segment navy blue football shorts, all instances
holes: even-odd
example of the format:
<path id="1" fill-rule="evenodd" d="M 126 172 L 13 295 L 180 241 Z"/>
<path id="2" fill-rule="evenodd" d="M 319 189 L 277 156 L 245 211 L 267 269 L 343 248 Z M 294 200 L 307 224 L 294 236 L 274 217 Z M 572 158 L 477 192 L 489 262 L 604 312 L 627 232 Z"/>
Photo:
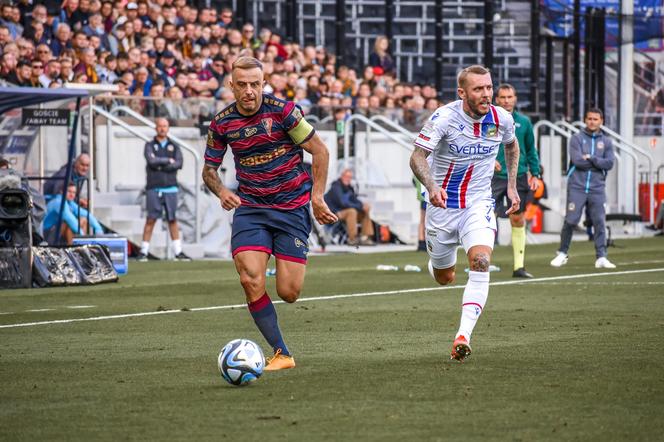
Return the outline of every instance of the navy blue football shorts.
<path id="1" fill-rule="evenodd" d="M 154 219 L 159 219 L 164 212 L 168 221 L 172 221 L 176 219 L 176 213 L 178 201 L 178 192 L 161 192 L 155 189 L 146 189 L 146 200 L 147 218 Z"/>
<path id="2" fill-rule="evenodd" d="M 308 203 L 306 205 L 296 209 L 285 210 L 247 207 L 242 206 L 235 210 L 233 219 L 231 245 L 233 258 L 237 253 L 248 250 L 255 251 L 261 251 L 269 254 L 273 254 L 276 258 L 299 263 L 306 264 L 308 249 L 308 238 L 312 228 Z"/>

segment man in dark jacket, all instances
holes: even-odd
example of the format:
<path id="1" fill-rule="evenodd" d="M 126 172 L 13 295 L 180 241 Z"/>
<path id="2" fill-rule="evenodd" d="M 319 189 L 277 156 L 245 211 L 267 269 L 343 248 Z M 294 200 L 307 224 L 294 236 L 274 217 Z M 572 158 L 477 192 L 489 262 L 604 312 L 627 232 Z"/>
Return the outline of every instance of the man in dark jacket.
<path id="1" fill-rule="evenodd" d="M 181 149 L 168 138 L 169 122 L 164 118 L 155 119 L 157 136 L 145 144 L 144 153 L 147 163 L 146 170 L 147 174 L 146 201 L 147 216 L 143 234 L 143 240 L 138 258 L 139 261 L 147 261 L 152 234 L 157 219 L 165 212 L 168 223 L 174 256 L 176 260 L 191 260 L 188 256 L 183 253 L 176 216 L 178 198 L 177 171 L 182 168 L 183 161 Z"/>
<path id="2" fill-rule="evenodd" d="M 560 267 L 568 262 L 568 252 L 572 237 L 573 229 L 579 222 L 586 205 L 595 231 L 594 238 L 596 253 L 595 268 L 615 268 L 616 266 L 608 260 L 607 255 L 605 223 L 605 208 L 606 196 L 605 192 L 606 184 L 605 180 L 608 172 L 614 165 L 615 158 L 611 139 L 604 135 L 600 128 L 603 123 L 603 112 L 597 108 L 590 108 L 585 115 L 585 121 L 586 127 L 571 138 L 569 144 L 570 167 L 567 177 L 567 210 L 561 234 L 561 242 L 557 256 L 549 263 L 555 267 Z"/>
<path id="3" fill-rule="evenodd" d="M 340 221 L 345 221 L 348 236 L 347 245 L 374 245 L 372 238 L 374 234 L 373 224 L 369 214 L 370 206 L 358 199 L 351 184 L 353 173 L 351 169 L 345 169 L 341 174 L 340 178 L 333 182 L 329 191 L 325 194 L 324 199 L 331 211 L 337 215 Z M 362 224 L 360 231 L 361 235 L 359 241 L 357 237 L 357 228 L 358 222 Z"/>
<path id="4" fill-rule="evenodd" d="M 82 197 L 81 194 L 85 189 L 84 185 L 89 173 L 91 160 L 88 153 L 82 152 L 75 160 L 72 167 L 70 180 L 77 185 L 77 203 L 83 207 L 87 207 L 87 197 Z M 68 164 L 64 164 L 57 172 L 53 174 L 49 180 L 45 181 L 43 188 L 43 192 L 46 199 L 48 201 L 58 194 L 62 194 Z"/>

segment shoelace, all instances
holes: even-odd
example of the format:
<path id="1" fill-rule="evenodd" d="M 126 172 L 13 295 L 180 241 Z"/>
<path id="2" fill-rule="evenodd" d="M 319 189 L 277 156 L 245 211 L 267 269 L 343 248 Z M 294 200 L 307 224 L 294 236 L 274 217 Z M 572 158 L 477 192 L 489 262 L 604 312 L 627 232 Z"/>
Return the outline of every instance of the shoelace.
<path id="1" fill-rule="evenodd" d="M 273 361 L 275 360 L 281 355 L 282 351 L 281 349 L 277 349 L 277 350 L 272 358 L 267 358 L 267 365 L 268 365 Z"/>

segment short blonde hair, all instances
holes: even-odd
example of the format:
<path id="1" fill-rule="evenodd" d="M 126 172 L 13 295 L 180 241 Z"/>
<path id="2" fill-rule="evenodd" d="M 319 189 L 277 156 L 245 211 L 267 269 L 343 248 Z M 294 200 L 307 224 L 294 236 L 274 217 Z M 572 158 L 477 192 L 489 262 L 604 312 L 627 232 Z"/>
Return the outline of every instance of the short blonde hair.
<path id="1" fill-rule="evenodd" d="M 232 70 L 241 69 L 251 69 L 258 68 L 262 70 L 263 66 L 261 62 L 257 59 L 253 57 L 247 56 L 243 56 L 234 61 L 232 65 Z"/>
<path id="2" fill-rule="evenodd" d="M 482 65 L 472 65 L 467 67 L 460 71 L 457 77 L 457 83 L 459 88 L 464 89 L 466 85 L 466 81 L 469 74 L 474 74 L 481 75 L 490 74 L 490 70 Z"/>

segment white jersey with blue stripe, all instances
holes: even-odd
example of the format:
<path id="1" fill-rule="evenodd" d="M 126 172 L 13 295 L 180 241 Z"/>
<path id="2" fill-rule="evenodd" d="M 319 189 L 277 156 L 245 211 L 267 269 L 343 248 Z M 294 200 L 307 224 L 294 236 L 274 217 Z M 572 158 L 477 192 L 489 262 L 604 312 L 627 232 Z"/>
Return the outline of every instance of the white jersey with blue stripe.
<path id="1" fill-rule="evenodd" d="M 510 113 L 500 107 L 491 105 L 488 113 L 478 120 L 472 118 L 464 112 L 462 99 L 441 107 L 436 110 L 422 128 L 415 141 L 416 146 L 432 152 L 433 162 L 431 169 L 434 181 L 446 191 L 448 196 L 447 208 L 462 209 L 470 207 L 476 202 L 492 198 L 491 185 L 496 157 L 501 143 L 508 144 L 515 140 L 515 132 L 514 121 Z"/>

